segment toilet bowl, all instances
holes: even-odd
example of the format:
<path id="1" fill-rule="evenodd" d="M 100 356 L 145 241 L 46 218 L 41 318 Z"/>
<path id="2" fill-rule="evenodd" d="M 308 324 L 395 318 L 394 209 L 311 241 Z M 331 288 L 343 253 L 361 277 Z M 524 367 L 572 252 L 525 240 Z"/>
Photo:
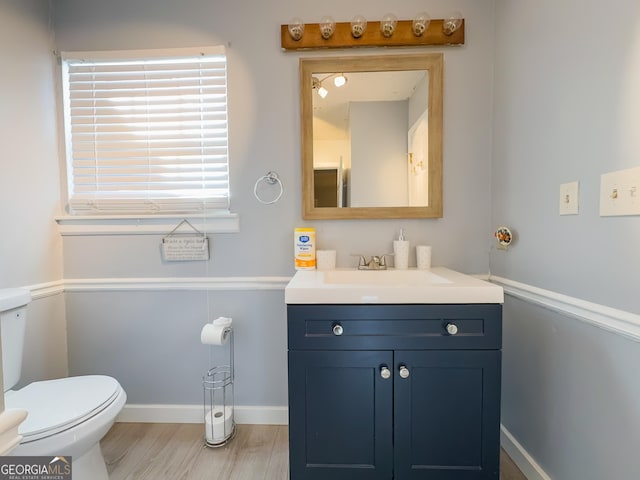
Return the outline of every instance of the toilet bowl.
<path id="1" fill-rule="evenodd" d="M 108 478 L 104 461 L 98 443 L 111 427 L 126 401 L 126 394 L 117 381 L 109 376 L 79 376 L 32 383 L 20 390 L 5 392 L 5 408 L 24 409 L 28 411 L 27 419 L 20 426 L 18 432 L 23 437 L 19 446 L 10 454 L 16 456 L 72 456 L 72 473 L 74 480 L 88 479 L 95 480 Z"/>
<path id="2" fill-rule="evenodd" d="M 5 396 L 5 409 L 22 409 L 28 412 L 27 418 L 17 429 L 22 438 L 20 444 L 9 454 L 13 456 L 70 456 L 72 461 L 72 479 L 77 480 L 109 480 L 99 443 L 110 428 L 126 402 L 126 393 L 115 378 L 102 375 L 89 375 L 34 382 L 18 390 L 7 390 L 17 383 L 20 373 L 20 366 L 14 365 L 19 358 L 21 364 L 26 308 L 30 295 L 26 297 L 22 289 L 0 290 L 0 316 L 2 331 L 2 349 Z"/>

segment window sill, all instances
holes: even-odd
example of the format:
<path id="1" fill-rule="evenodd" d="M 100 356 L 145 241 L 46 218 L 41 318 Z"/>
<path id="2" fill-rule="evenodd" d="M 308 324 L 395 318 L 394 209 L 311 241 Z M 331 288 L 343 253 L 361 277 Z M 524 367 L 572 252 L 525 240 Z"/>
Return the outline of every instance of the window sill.
<path id="1" fill-rule="evenodd" d="M 68 215 L 55 218 L 62 236 L 125 235 L 168 235 L 183 220 L 187 220 L 202 233 L 239 233 L 239 216 L 234 213 L 222 211 L 208 214 L 180 215 L 115 215 L 93 216 L 72 216 Z M 178 232 L 189 232 L 188 226 L 182 226 Z"/>

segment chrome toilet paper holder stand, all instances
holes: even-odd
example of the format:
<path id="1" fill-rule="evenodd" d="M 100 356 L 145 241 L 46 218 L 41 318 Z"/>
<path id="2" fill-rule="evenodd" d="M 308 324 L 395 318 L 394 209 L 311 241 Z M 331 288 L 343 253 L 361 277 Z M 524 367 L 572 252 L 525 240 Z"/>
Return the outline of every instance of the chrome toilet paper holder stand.
<path id="1" fill-rule="evenodd" d="M 205 446 L 215 448 L 222 447 L 231 441 L 235 434 L 234 407 L 234 341 L 233 328 L 229 327 L 229 339 L 227 343 L 228 363 L 212 366 L 202 378 L 203 392 L 203 409 L 205 433 L 204 438 Z M 231 409 L 230 427 L 227 427 L 226 414 L 229 408 Z M 222 416 L 222 421 L 216 421 Z"/>

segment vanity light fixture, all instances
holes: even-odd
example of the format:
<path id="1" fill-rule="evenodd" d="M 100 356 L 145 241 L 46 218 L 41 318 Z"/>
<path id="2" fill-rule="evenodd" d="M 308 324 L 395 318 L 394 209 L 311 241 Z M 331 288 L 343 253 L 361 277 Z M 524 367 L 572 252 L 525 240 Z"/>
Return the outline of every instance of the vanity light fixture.
<path id="1" fill-rule="evenodd" d="M 443 46 L 465 45 L 465 21 L 461 13 L 456 11 L 444 19 L 433 19 L 425 12 L 418 13 L 411 20 L 398 20 L 394 14 L 388 13 L 379 21 L 368 21 L 361 15 L 356 15 L 348 22 L 335 22 L 331 16 L 323 16 L 320 22 L 304 24 L 299 18 L 292 19 L 289 24 L 281 25 L 281 47 L 285 50 L 318 49 L 330 49 L 356 47 L 399 47 L 436 45 Z"/>
<path id="2" fill-rule="evenodd" d="M 288 27 L 288 31 L 291 37 L 295 41 L 299 41 L 302 37 L 304 30 L 305 26 L 303 20 L 297 17 L 295 17 L 289 22 Z"/>
<path id="3" fill-rule="evenodd" d="M 334 79 L 334 84 L 336 87 L 340 87 L 345 85 L 347 82 L 347 78 L 343 73 L 339 73 L 341 74 L 336 75 Z"/>
<path id="4" fill-rule="evenodd" d="M 385 14 L 380 23 L 380 28 L 382 35 L 386 38 L 390 38 L 393 34 L 396 28 L 397 22 L 397 17 L 391 13 Z"/>
<path id="5" fill-rule="evenodd" d="M 361 37 L 365 31 L 367 27 L 367 21 L 363 15 L 357 15 L 353 17 L 350 23 L 351 31 L 352 36 L 357 39 Z"/>
<path id="6" fill-rule="evenodd" d="M 413 34 L 417 37 L 422 36 L 429 26 L 431 19 L 427 12 L 422 12 L 417 14 L 414 18 L 412 22 L 412 28 Z"/>
<path id="7" fill-rule="evenodd" d="M 335 23 L 334 19 L 330 16 L 324 16 L 321 20 L 319 24 L 320 30 L 321 35 L 323 39 L 328 40 L 334 34 L 335 28 Z"/>
<path id="8" fill-rule="evenodd" d="M 347 82 L 347 77 L 342 73 L 334 73 L 327 76 L 321 79 L 317 77 L 312 77 L 312 89 L 316 91 L 320 97 L 324 99 L 328 95 L 328 91 L 323 85 L 323 83 L 333 77 L 333 82 L 336 87 L 340 87 L 344 86 Z"/>
<path id="9" fill-rule="evenodd" d="M 322 86 L 322 82 L 316 77 L 312 77 L 312 89 L 316 91 L 320 97 L 324 99 L 327 95 L 328 94 L 328 90 Z"/>
<path id="10" fill-rule="evenodd" d="M 443 34 L 446 36 L 450 36 L 454 34 L 461 26 L 463 17 L 461 13 L 457 11 L 451 13 L 448 17 L 444 19 L 443 24 Z"/>

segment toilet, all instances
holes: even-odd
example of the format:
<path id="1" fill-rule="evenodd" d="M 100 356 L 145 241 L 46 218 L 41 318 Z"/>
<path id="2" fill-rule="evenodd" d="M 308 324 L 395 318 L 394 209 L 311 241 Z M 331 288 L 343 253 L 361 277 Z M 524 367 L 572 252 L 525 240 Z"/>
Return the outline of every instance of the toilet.
<path id="1" fill-rule="evenodd" d="M 26 323 L 26 307 L 31 300 L 30 291 L 23 289 L 0 289 L 0 311 L 5 409 L 22 409 L 28 412 L 27 418 L 20 426 L 18 431 L 22 438 L 19 445 L 9 454 L 15 456 L 72 456 L 72 476 L 74 480 L 108 480 L 108 474 L 99 443 L 111 427 L 126 402 L 126 393 L 115 378 L 101 375 L 89 375 L 34 382 L 18 390 L 10 390 L 18 383 L 21 371 Z"/>

